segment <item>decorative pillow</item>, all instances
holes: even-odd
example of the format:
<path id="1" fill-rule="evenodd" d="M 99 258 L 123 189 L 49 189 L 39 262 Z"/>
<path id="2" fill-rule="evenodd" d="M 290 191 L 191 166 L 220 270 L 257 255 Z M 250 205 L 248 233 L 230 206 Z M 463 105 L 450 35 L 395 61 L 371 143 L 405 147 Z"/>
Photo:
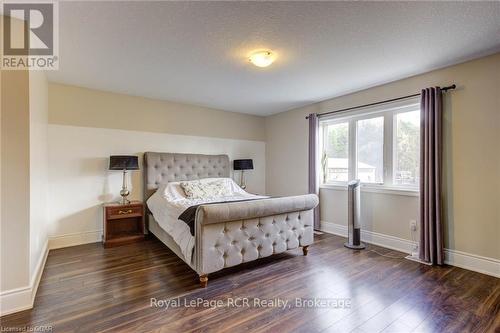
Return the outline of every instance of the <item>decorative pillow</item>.
<path id="1" fill-rule="evenodd" d="M 209 199 L 221 197 L 230 196 L 231 195 L 231 191 L 225 178 L 212 181 L 208 182 L 203 182 L 199 180 L 183 182 L 180 183 L 180 185 L 184 191 L 187 198 L 192 199 Z"/>
<path id="2" fill-rule="evenodd" d="M 167 198 L 168 201 L 175 201 L 179 200 L 186 199 L 184 190 L 180 187 L 180 182 L 170 182 L 166 185 L 163 185 L 163 187 L 160 187 L 159 190 L 162 190 L 163 196 Z"/>

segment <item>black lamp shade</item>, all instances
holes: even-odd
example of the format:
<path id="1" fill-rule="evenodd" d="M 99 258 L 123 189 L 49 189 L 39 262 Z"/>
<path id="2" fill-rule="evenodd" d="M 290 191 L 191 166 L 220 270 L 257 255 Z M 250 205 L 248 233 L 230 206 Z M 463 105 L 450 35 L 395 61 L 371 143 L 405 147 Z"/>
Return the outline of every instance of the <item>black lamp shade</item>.
<path id="1" fill-rule="evenodd" d="M 253 160 L 251 159 L 239 159 L 233 161 L 233 169 L 236 170 L 253 170 Z"/>
<path id="2" fill-rule="evenodd" d="M 114 156 L 110 156 L 110 159 L 109 170 L 139 170 L 138 160 L 138 156 L 128 155 L 112 155 Z"/>

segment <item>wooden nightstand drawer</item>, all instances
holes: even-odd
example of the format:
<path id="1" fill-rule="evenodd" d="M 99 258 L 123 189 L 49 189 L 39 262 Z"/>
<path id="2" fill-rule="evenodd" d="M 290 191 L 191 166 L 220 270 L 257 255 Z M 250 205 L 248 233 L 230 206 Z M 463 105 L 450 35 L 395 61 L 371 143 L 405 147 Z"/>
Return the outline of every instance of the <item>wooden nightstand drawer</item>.
<path id="1" fill-rule="evenodd" d="M 104 205 L 104 216 L 103 227 L 104 231 L 103 236 L 103 243 L 105 247 L 110 247 L 144 240 L 145 225 L 144 222 L 144 206 L 142 202 L 135 201 L 125 205 L 121 205 L 112 203 Z"/>
<path id="2" fill-rule="evenodd" d="M 112 207 L 107 207 L 106 209 L 107 219 L 118 219 L 132 217 L 142 216 L 143 214 L 143 209 L 142 205 L 140 206 L 134 206 Z"/>

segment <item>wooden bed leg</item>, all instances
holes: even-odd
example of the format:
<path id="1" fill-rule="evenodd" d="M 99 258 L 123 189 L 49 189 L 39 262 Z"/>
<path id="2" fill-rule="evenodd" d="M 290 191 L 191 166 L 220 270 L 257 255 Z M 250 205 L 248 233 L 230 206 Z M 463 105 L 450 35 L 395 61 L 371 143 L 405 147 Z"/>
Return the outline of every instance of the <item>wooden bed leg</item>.
<path id="1" fill-rule="evenodd" d="M 306 256 L 307 256 L 308 252 L 309 245 L 305 246 L 303 246 L 302 250 L 303 248 L 303 255 Z"/>
<path id="2" fill-rule="evenodd" d="M 208 275 L 204 274 L 206 275 L 200 275 L 199 278 L 200 282 L 200 286 L 203 288 L 206 288 L 208 283 Z"/>

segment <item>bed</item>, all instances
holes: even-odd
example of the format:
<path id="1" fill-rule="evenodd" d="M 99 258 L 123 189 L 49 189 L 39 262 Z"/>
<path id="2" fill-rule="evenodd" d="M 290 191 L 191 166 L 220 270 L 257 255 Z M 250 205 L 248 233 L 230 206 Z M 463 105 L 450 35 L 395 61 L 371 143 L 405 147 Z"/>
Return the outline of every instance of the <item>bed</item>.
<path id="1" fill-rule="evenodd" d="M 313 210 L 318 204 L 318 197 L 312 194 L 296 196 L 272 198 L 252 195 L 235 185 L 230 176 L 230 163 L 227 155 L 210 155 L 145 152 L 144 157 L 144 198 L 147 203 L 147 229 L 158 238 L 199 275 L 200 286 L 206 287 L 208 282 L 208 274 L 236 265 L 301 247 L 305 256 L 308 252 L 308 246 L 313 243 Z M 179 192 L 178 183 L 186 181 L 208 182 L 212 179 L 224 179 L 232 189 L 231 197 L 223 197 L 215 202 L 207 202 L 203 199 L 187 200 Z M 193 230 L 183 221 L 178 220 L 179 215 L 191 205 L 196 205 Z"/>

